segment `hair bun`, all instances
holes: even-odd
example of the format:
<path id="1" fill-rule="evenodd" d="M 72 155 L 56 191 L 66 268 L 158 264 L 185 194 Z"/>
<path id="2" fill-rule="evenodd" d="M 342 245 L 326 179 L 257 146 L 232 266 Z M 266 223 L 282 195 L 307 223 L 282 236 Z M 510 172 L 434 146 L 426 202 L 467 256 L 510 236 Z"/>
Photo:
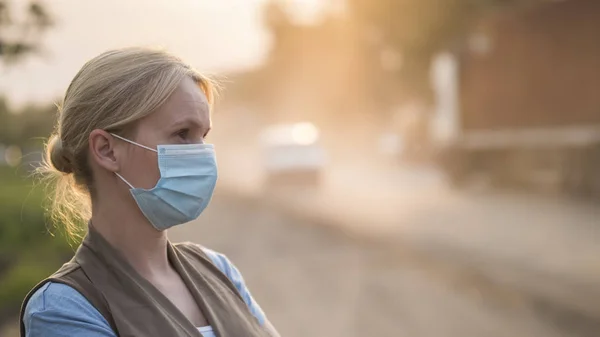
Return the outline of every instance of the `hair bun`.
<path id="1" fill-rule="evenodd" d="M 68 174 L 73 172 L 73 167 L 71 162 L 65 154 L 62 143 L 61 137 L 57 135 L 53 135 L 50 139 L 48 143 L 47 151 L 50 162 L 53 167 L 57 170 L 64 173 Z"/>

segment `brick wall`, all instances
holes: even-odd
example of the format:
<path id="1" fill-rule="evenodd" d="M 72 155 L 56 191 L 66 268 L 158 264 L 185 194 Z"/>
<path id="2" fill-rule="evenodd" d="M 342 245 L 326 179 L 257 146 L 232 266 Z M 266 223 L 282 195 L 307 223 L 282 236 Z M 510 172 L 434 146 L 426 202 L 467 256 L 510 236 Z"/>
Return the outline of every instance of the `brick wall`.
<path id="1" fill-rule="evenodd" d="M 460 99 L 463 127 L 470 129 L 509 128 L 570 125 L 593 123 L 600 124 L 600 0 L 571 0 L 551 4 L 515 13 L 506 13 L 483 20 L 476 30 L 490 37 L 491 47 L 488 54 L 478 54 L 465 48 L 461 56 L 461 95 Z"/>

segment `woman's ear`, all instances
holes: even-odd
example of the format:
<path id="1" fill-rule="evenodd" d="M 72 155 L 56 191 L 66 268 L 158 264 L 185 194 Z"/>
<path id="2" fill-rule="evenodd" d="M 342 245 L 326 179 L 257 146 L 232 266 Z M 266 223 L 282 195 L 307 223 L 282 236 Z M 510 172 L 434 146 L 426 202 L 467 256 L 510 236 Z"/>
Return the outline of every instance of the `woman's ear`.
<path id="1" fill-rule="evenodd" d="M 89 140 L 89 149 L 90 157 L 89 159 L 105 169 L 112 172 L 118 172 L 120 168 L 115 151 L 116 142 L 113 136 L 104 130 L 96 129 L 90 133 Z"/>

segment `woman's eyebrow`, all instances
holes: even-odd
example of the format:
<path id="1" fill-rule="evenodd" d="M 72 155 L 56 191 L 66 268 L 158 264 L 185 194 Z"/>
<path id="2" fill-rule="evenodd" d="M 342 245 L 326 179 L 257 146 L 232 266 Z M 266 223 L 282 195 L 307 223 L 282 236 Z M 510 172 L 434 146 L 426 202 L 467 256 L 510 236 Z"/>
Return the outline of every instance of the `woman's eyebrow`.
<path id="1" fill-rule="evenodd" d="M 173 128 L 190 125 L 200 128 L 204 127 L 203 123 L 201 123 L 201 121 L 196 118 L 184 118 L 178 120 L 171 124 L 172 129 Z"/>

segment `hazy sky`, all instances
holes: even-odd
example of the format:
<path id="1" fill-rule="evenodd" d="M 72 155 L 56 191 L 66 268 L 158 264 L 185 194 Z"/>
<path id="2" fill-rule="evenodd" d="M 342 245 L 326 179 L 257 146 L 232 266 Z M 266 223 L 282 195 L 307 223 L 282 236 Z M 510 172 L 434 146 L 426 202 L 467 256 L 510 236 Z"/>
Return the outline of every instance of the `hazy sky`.
<path id="1" fill-rule="evenodd" d="M 260 6 L 265 0 L 46 0 L 49 9 L 56 17 L 57 25 L 47 32 L 42 42 L 48 53 L 42 57 L 35 56 L 9 69 L 0 69 L 0 93 L 6 94 L 14 102 L 21 103 L 28 100 L 41 101 L 53 99 L 62 94 L 75 74 L 85 61 L 110 48 L 134 45 L 161 45 L 182 57 L 202 71 L 215 72 L 244 68 L 259 64 L 268 51 L 269 35 L 261 25 Z M 321 0 L 290 0 L 311 7 Z"/>

